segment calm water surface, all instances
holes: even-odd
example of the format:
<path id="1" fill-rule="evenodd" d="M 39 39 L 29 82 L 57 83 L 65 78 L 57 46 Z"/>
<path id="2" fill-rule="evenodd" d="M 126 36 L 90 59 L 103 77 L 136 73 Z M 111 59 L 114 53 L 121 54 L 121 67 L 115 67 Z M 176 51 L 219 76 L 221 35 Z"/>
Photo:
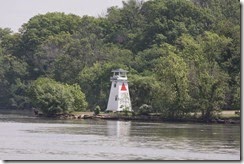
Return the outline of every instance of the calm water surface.
<path id="1" fill-rule="evenodd" d="M 240 160 L 240 125 L 227 125 L 193 124 L 171 123 L 154 123 L 142 122 L 120 121 L 92 120 L 55 120 L 35 118 L 36 117 L 17 114 L 6 114 L 0 114 L 0 159 L 3 160 Z"/>

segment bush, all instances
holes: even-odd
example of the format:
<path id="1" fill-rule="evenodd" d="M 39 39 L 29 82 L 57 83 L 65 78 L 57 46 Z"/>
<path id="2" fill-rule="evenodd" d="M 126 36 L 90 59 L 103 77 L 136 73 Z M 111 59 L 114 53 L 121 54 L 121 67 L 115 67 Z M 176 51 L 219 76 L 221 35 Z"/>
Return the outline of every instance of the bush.
<path id="1" fill-rule="evenodd" d="M 94 114 L 97 115 L 99 114 L 101 110 L 100 107 L 101 106 L 96 106 L 96 108 L 94 110 Z"/>
<path id="2" fill-rule="evenodd" d="M 146 104 L 142 104 L 144 105 L 140 106 L 139 110 L 139 114 L 142 115 L 149 115 L 150 112 L 152 112 L 152 106 Z"/>
<path id="3" fill-rule="evenodd" d="M 73 85 L 62 84 L 48 78 L 39 78 L 33 82 L 30 88 L 29 93 L 30 99 L 32 100 L 33 106 L 39 109 L 46 115 L 50 115 L 68 113 L 75 111 L 83 111 L 85 110 L 87 106 L 87 102 L 86 102 L 84 93 L 81 90 L 79 86 L 75 84 Z"/>

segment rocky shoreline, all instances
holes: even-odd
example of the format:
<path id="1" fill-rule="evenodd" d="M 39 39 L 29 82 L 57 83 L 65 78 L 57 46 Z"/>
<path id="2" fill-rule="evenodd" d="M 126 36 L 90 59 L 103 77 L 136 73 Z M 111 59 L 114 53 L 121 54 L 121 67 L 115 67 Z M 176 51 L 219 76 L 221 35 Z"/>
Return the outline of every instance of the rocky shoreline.
<path id="1" fill-rule="evenodd" d="M 190 119 L 191 118 L 185 119 L 171 119 L 163 118 L 159 116 L 150 116 L 146 115 L 134 116 L 114 115 L 108 114 L 100 114 L 96 115 L 92 114 L 60 114 L 45 116 L 41 114 L 34 114 L 38 117 L 43 117 L 59 119 L 71 119 L 75 120 L 90 119 L 96 119 L 113 120 L 132 121 L 139 121 L 158 122 L 180 122 L 199 123 L 209 123 L 228 124 L 240 124 L 240 119 L 216 119 L 208 120 Z"/>

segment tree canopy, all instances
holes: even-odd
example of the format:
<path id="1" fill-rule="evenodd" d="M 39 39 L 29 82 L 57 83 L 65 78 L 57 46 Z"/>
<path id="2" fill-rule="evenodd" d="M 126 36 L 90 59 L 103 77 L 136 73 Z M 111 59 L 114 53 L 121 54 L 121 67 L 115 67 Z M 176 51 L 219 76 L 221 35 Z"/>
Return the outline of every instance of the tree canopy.
<path id="1" fill-rule="evenodd" d="M 115 68 L 121 68 L 129 70 L 129 83 L 133 109 L 139 110 L 145 107 L 152 112 L 161 112 L 167 117 L 177 118 L 186 116 L 187 114 L 201 112 L 202 118 L 209 119 L 218 111 L 222 109 L 240 109 L 240 57 L 240 2 L 231 0 L 153 0 L 145 1 L 129 0 L 124 2 L 121 8 L 113 6 L 107 9 L 107 14 L 102 17 L 81 16 L 56 12 L 36 15 L 27 22 L 23 24 L 18 33 L 14 33 L 8 28 L 4 29 L 0 28 L 0 106 L 4 108 L 27 108 L 33 106 L 33 102 L 45 111 L 66 112 L 74 110 L 91 110 L 98 106 L 105 110 L 109 93 L 111 70 Z M 52 101 L 45 105 L 46 101 L 38 98 L 45 97 Z M 56 107 L 51 107 L 50 103 L 56 103 Z M 59 104 L 60 99 L 66 103 Z M 85 96 L 88 103 L 88 107 L 85 102 Z M 29 95 L 29 90 L 34 93 Z"/>

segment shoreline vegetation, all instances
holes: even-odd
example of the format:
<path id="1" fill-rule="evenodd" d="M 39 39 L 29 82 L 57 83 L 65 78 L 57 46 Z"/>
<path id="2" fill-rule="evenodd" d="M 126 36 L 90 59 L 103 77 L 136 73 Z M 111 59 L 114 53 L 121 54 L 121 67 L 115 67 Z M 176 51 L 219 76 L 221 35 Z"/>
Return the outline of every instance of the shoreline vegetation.
<path id="1" fill-rule="evenodd" d="M 125 0 L 121 7 L 111 6 L 102 17 L 82 16 L 60 12 L 51 12 L 36 15 L 23 24 L 19 31 L 15 33 L 8 28 L 0 28 L 0 107 L 7 109 L 37 109 L 45 115 L 51 115 L 57 117 L 83 117 L 75 112 L 92 111 L 98 117 L 105 117 L 99 119 L 110 119 L 166 121 L 219 122 L 224 123 L 233 121 L 226 121 L 237 117 L 222 117 L 219 112 L 230 110 L 241 110 L 241 73 L 240 2 L 231 0 L 210 0 L 206 1 L 196 0 L 152 0 L 148 1 L 134 0 Z M 102 113 L 107 106 L 111 85 L 111 71 L 119 68 L 128 71 L 129 91 L 131 102 L 131 107 L 135 113 L 124 112 L 120 113 Z M 92 112 L 86 118 L 95 118 Z M 68 113 L 73 116 L 59 115 L 62 113 Z M 157 116 L 150 116 L 155 113 L 161 113 Z M 124 105 L 123 110 L 129 110 Z"/>
<path id="2" fill-rule="evenodd" d="M 38 117 L 50 118 L 68 120 L 77 120 L 90 119 L 94 119 L 122 121 L 137 121 L 158 122 L 165 122 L 186 123 L 209 123 L 230 124 L 240 124 L 240 111 L 235 111 L 231 110 L 233 111 L 222 111 L 219 117 L 217 118 L 213 118 L 209 120 L 204 120 L 200 118 L 195 117 L 181 118 L 167 118 L 163 117 L 160 113 L 152 113 L 145 115 L 136 115 L 132 113 L 117 112 L 113 113 L 114 112 L 107 113 L 95 114 L 92 112 L 79 112 L 67 114 L 56 114 L 50 115 L 48 116 L 38 112 L 39 111 L 34 111 L 35 116 Z"/>

